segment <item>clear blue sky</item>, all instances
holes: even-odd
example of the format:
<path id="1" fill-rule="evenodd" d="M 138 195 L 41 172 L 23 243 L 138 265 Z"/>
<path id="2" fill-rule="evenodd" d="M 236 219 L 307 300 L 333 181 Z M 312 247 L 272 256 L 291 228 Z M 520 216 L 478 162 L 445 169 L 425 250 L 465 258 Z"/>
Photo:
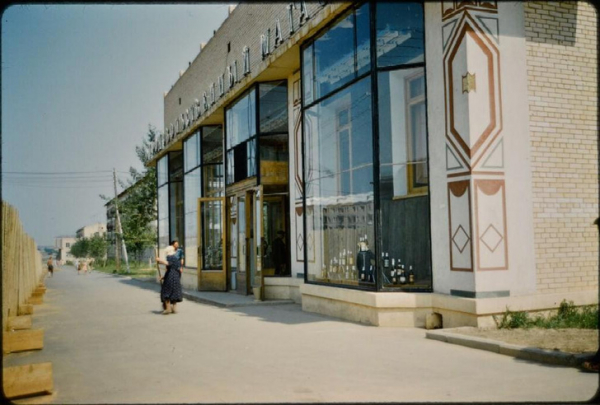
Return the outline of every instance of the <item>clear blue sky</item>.
<path id="1" fill-rule="evenodd" d="M 104 202 L 98 194 L 113 195 L 112 168 L 116 168 L 118 177 L 125 179 L 130 166 L 143 169 L 134 151 L 147 133 L 149 124 L 163 131 L 163 93 L 172 87 L 179 75 L 198 54 L 201 42 L 207 42 L 228 15 L 228 2 L 196 5 L 14 5 L 4 10 L 1 23 L 2 135 L 2 198 L 17 208 L 26 231 L 41 245 L 53 245 L 56 235 L 74 235 L 77 229 L 87 224 L 106 221 Z M 13 172 L 69 172 L 64 174 L 22 174 Z"/>

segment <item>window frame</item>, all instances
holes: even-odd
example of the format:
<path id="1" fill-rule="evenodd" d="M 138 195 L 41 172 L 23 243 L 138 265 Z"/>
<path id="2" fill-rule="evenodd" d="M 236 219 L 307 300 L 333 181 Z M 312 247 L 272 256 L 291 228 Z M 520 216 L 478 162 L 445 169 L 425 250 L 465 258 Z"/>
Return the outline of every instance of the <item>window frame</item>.
<path id="1" fill-rule="evenodd" d="M 356 10 L 365 5 L 366 2 L 351 5 L 318 31 L 300 47 L 301 108 L 302 132 L 301 137 L 302 181 L 305 185 L 307 165 L 305 153 L 305 113 L 312 107 L 331 97 L 368 76 L 371 78 L 371 96 L 373 157 L 372 162 L 373 181 L 374 229 L 375 240 L 372 246 L 376 263 L 376 278 L 374 287 L 370 287 L 312 281 L 308 280 L 308 262 L 307 237 L 304 238 L 303 260 L 304 272 L 304 282 L 308 284 L 321 285 L 332 287 L 381 292 L 402 292 L 401 288 L 383 287 L 383 277 L 382 260 L 380 256 L 382 249 L 382 221 L 381 214 L 380 177 L 379 115 L 378 74 L 381 72 L 420 67 L 423 68 L 424 86 L 423 100 L 415 101 L 415 104 L 422 101 L 425 107 L 425 137 L 427 144 L 427 165 L 428 181 L 430 174 L 429 143 L 427 107 L 427 80 L 426 68 L 427 64 L 426 45 L 425 15 L 423 2 L 414 1 L 423 7 L 422 19 L 423 35 L 423 62 L 414 63 L 379 66 L 377 55 L 377 2 L 369 2 L 370 40 L 370 68 L 364 73 L 359 75 L 357 65 L 355 60 L 355 77 L 347 82 L 331 91 L 324 96 L 315 97 L 316 77 L 314 44 L 321 36 L 347 17 L 350 12 L 354 14 L 354 25 L 355 59 L 357 46 Z M 428 182 L 427 186 L 413 188 L 414 192 L 410 197 L 431 196 L 431 189 Z M 429 288 L 417 289 L 411 289 L 410 292 L 433 292 L 433 276 L 431 276 Z M 308 220 L 305 214 L 302 222 L 304 236 L 308 234 Z M 306 189 L 302 196 L 302 203 L 303 211 L 307 212 Z M 311 47 L 309 67 L 306 63 L 305 50 Z M 430 266 L 432 262 L 431 231 L 429 237 L 429 244 Z M 307 69 L 311 79 L 309 84 L 305 78 L 305 68 Z M 431 226 L 431 204 L 428 207 Z M 338 137 L 337 124 L 337 112 L 336 115 L 336 137 Z M 406 108 L 410 108 L 411 104 L 407 103 Z M 311 99 L 306 100 L 308 94 Z"/>

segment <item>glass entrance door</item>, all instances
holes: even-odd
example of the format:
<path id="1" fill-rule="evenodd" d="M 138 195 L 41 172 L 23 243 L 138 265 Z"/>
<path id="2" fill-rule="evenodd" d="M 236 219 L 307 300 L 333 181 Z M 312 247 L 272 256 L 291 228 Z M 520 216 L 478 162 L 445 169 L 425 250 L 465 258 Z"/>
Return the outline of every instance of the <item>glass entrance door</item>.
<path id="1" fill-rule="evenodd" d="M 220 197 L 218 198 L 198 198 L 198 291 L 226 291 L 227 287 L 227 266 L 223 256 L 226 237 L 226 233 L 225 220 L 226 216 L 225 209 L 225 198 Z"/>
<path id="2" fill-rule="evenodd" d="M 289 244 L 287 238 L 287 194 L 270 194 L 266 193 L 263 198 L 263 208 L 262 212 L 263 218 L 262 224 L 263 234 L 263 251 L 262 270 L 265 276 L 286 276 L 290 274 L 288 261 L 289 255 Z"/>

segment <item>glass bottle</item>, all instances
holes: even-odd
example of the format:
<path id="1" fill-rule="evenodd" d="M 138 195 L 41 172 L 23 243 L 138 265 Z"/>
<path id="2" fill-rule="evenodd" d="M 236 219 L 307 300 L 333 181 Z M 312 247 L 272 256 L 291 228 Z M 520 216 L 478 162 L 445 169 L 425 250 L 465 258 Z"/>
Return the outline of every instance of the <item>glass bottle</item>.
<path id="1" fill-rule="evenodd" d="M 390 267 L 390 260 L 389 255 L 386 251 L 384 258 L 383 263 L 384 268 L 387 269 Z"/>
<path id="2" fill-rule="evenodd" d="M 414 285 L 415 278 L 412 266 L 412 264 L 409 269 L 408 278 L 408 283 L 412 285 L 413 283 Z"/>
<path id="3" fill-rule="evenodd" d="M 399 278 L 400 284 L 404 285 L 406 282 L 407 281 L 405 272 L 404 265 L 402 265 L 400 270 L 400 274 Z"/>

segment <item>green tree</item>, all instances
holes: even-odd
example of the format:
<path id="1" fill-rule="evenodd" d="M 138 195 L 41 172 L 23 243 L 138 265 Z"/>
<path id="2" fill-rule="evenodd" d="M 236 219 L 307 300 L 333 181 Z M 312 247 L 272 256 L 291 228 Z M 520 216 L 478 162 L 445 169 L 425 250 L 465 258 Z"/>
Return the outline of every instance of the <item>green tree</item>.
<path id="1" fill-rule="evenodd" d="M 70 251 L 73 256 L 77 258 L 81 258 L 88 257 L 89 253 L 89 240 L 86 238 L 81 238 L 71 245 L 71 249 Z"/>
<path id="2" fill-rule="evenodd" d="M 159 132 L 149 124 L 148 131 L 140 146 L 136 146 L 136 153 L 139 159 L 144 166 L 144 171 L 139 171 L 131 166 L 129 170 L 129 178 L 124 181 L 119 178 L 119 183 L 123 189 L 128 189 L 124 199 L 118 203 L 124 240 L 128 251 L 131 255 L 139 260 L 145 249 L 156 244 L 156 233 L 151 225 L 157 218 L 157 186 L 156 171 L 155 167 L 145 168 L 146 163 L 153 157 L 152 146 L 153 142 L 158 138 Z M 101 195 L 103 199 L 111 201 L 115 198 L 108 198 Z"/>
<path id="3" fill-rule="evenodd" d="M 88 239 L 88 253 L 90 257 L 94 258 L 96 263 L 103 259 L 107 252 L 108 243 L 105 236 L 95 235 Z"/>

